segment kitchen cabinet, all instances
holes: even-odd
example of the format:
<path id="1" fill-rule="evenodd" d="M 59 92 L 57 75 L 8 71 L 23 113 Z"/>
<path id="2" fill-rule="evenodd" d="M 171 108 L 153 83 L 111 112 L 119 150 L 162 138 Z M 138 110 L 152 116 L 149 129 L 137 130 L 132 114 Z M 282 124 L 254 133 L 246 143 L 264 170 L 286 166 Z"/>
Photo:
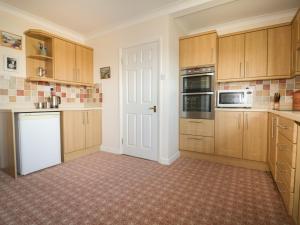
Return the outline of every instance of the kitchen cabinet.
<path id="1" fill-rule="evenodd" d="M 62 136 L 63 149 L 64 153 L 76 152 L 75 151 L 86 149 L 85 148 L 85 111 L 81 111 L 77 110 L 79 111 L 66 111 L 62 112 L 62 131 L 63 129 Z"/>
<path id="2" fill-rule="evenodd" d="M 68 81 L 72 82 L 76 81 L 76 75 L 75 66 L 76 68 L 75 59 L 75 44 L 56 38 L 54 40 L 54 65 L 55 63 L 54 69 L 55 79 L 63 81 Z"/>
<path id="3" fill-rule="evenodd" d="M 243 118 L 243 112 L 235 112 L 217 111 L 215 114 L 215 150 L 216 154 L 226 156 L 238 158 L 242 159 L 243 153 L 243 125 L 244 127 Z"/>
<path id="4" fill-rule="evenodd" d="M 76 46 L 76 80 L 77 82 L 86 83 L 93 83 L 93 51 L 90 49 L 77 45 Z"/>
<path id="5" fill-rule="evenodd" d="M 254 161 L 265 162 L 267 155 L 267 113 L 263 112 L 247 112 L 221 111 L 217 111 L 215 119 L 215 150 L 216 154 Z"/>
<path id="6" fill-rule="evenodd" d="M 180 60 L 180 68 L 196 67 L 198 66 L 211 65 L 216 63 L 216 47 L 217 35 L 214 31 L 213 33 L 209 33 L 196 36 L 189 37 L 185 37 L 181 38 L 179 42 Z"/>
<path id="7" fill-rule="evenodd" d="M 278 117 L 275 115 L 271 113 L 269 114 L 268 135 L 268 139 L 269 143 L 268 148 L 268 164 L 271 172 L 274 178 L 275 181 L 276 179 L 276 170 L 277 152 L 277 125 Z"/>
<path id="8" fill-rule="evenodd" d="M 196 119 L 192 119 L 180 118 L 180 142 L 179 140 L 180 145 L 179 146 L 180 150 L 198 152 L 203 153 L 207 153 L 211 154 L 214 153 L 214 120 Z"/>
<path id="9" fill-rule="evenodd" d="M 249 78 L 266 77 L 267 75 L 267 59 L 268 51 L 267 46 L 268 48 L 267 41 L 268 43 L 267 34 L 267 30 L 259 30 L 261 31 L 257 31 L 246 33 L 245 36 L 245 78 Z"/>
<path id="10" fill-rule="evenodd" d="M 265 162 L 267 157 L 267 133 L 268 121 L 268 117 L 267 113 L 263 112 L 244 112 L 244 125 L 243 148 L 243 159 Z"/>
<path id="11" fill-rule="evenodd" d="M 224 80 L 240 79 L 244 78 L 244 66 L 245 44 L 245 36 L 244 34 L 240 34 L 238 35 L 233 35 L 219 38 L 219 46 L 218 57 L 219 55 L 218 64 L 218 80 Z"/>
<path id="12" fill-rule="evenodd" d="M 101 111 L 97 110 L 90 110 L 86 112 L 86 148 L 94 147 L 95 146 L 100 146 L 101 142 Z"/>
<path id="13" fill-rule="evenodd" d="M 291 72 L 291 26 L 289 25 L 287 26 L 283 26 L 270 29 L 268 29 L 268 76 L 290 76 Z"/>
<path id="14" fill-rule="evenodd" d="M 73 111 L 62 111 L 62 135 L 63 161 L 67 161 L 89 153 L 99 150 L 99 146 L 101 145 L 101 110 L 77 110 Z"/>
<path id="15" fill-rule="evenodd" d="M 298 12 L 292 22 L 292 70 L 292 75 L 300 75 L 300 13 L 298 9 Z"/>
<path id="16" fill-rule="evenodd" d="M 44 31 L 31 29 L 25 32 L 26 36 L 26 62 L 27 80 L 36 82 L 39 81 L 53 83 L 57 83 L 80 86 L 93 86 L 93 49 L 55 35 Z M 41 42 L 47 48 L 46 55 L 41 54 L 37 49 Z M 41 68 L 47 72 L 41 77 L 37 71 Z"/>

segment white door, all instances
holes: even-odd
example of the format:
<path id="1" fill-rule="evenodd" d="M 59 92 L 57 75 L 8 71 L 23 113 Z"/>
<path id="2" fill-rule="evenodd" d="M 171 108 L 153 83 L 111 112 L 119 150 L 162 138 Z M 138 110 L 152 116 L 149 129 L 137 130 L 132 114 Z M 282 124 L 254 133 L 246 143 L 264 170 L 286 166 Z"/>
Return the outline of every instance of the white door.
<path id="1" fill-rule="evenodd" d="M 158 114 L 157 110 L 158 88 L 159 58 L 158 51 L 159 47 L 158 43 L 155 42 L 124 49 L 122 52 L 122 60 L 123 58 L 122 68 L 123 112 L 123 153 L 128 155 L 151 160 L 157 160 L 158 150 Z"/>

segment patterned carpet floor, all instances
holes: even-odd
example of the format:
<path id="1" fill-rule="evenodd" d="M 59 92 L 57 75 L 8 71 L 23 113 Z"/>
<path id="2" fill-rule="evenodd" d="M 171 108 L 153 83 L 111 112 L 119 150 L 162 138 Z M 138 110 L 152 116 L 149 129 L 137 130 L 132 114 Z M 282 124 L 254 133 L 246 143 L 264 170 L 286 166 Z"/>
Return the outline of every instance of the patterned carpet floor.
<path id="1" fill-rule="evenodd" d="M 292 224 L 285 210 L 281 199 L 275 187 L 272 179 L 267 173 L 258 171 L 234 167 L 203 161 L 185 158 L 181 158 L 170 166 L 165 166 L 149 161 L 126 156 L 114 155 L 101 152 L 76 160 L 19 178 L 15 180 L 0 171 L 0 225 L 124 225 L 288 225 Z"/>

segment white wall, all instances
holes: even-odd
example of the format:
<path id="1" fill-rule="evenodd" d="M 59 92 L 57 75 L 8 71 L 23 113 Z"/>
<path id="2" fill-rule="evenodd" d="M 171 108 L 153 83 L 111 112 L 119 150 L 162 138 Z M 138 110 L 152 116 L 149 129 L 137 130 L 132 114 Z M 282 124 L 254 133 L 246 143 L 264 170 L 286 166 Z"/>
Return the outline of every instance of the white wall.
<path id="1" fill-rule="evenodd" d="M 20 15 L 15 16 L 12 12 L 0 6 L 0 30 L 12 33 L 18 35 L 22 36 L 22 50 L 16 50 L 8 47 L 0 46 L 0 75 L 8 75 L 22 77 L 26 77 L 26 69 L 25 46 L 25 38 L 24 31 L 31 29 L 42 29 L 54 34 L 77 41 L 82 43 L 83 39 L 79 36 L 73 35 L 69 33 L 70 32 L 61 28 L 57 28 L 53 26 L 49 26 L 48 24 L 42 24 L 36 20 L 32 19 L 28 17 L 24 17 Z M 4 56 L 6 55 L 16 57 L 19 59 L 19 69 L 17 73 L 8 72 L 4 71 Z"/>
<path id="2" fill-rule="evenodd" d="M 159 160 L 163 163 L 168 164 L 171 159 L 179 154 L 178 147 L 178 41 L 175 25 L 170 17 L 161 17 L 123 29 L 117 30 L 100 37 L 88 40 L 86 43 L 94 48 L 94 64 L 95 78 L 99 79 L 99 67 L 110 66 L 112 74 L 111 79 L 102 80 L 103 102 L 103 112 L 102 116 L 103 126 L 103 150 L 121 154 L 120 143 L 120 106 L 119 91 L 120 49 L 156 40 L 160 41 L 160 72 L 161 78 L 159 92 L 160 128 L 159 145 L 160 149 Z"/>

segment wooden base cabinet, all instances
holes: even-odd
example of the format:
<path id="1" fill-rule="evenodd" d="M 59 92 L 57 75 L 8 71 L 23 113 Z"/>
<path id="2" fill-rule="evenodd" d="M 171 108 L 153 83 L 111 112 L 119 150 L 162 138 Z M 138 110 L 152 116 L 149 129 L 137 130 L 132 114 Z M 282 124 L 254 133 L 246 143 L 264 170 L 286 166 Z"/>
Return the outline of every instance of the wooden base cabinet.
<path id="1" fill-rule="evenodd" d="M 198 152 L 203 153 L 207 153 L 211 154 L 214 153 L 214 120 L 194 119 L 187 119 L 181 118 L 180 121 L 180 150 Z"/>
<path id="2" fill-rule="evenodd" d="M 268 164 L 274 180 L 276 180 L 276 170 L 277 152 L 277 125 L 278 117 L 274 114 L 270 113 L 269 115 L 268 128 Z"/>
<path id="3" fill-rule="evenodd" d="M 242 158 L 243 152 L 242 153 L 243 141 L 243 112 L 235 112 L 217 111 L 215 114 L 215 150 L 216 154 L 226 156 L 238 158 Z"/>
<path id="4" fill-rule="evenodd" d="M 268 114 L 264 112 L 244 112 L 244 134 L 243 139 L 244 137 L 243 144 L 243 159 L 259 161 L 264 162 L 266 162 L 267 154 L 267 133 L 268 133 L 267 129 L 268 125 Z"/>
<path id="5" fill-rule="evenodd" d="M 62 126 L 62 155 L 63 161 L 67 161 L 98 150 L 101 144 L 101 110 L 75 110 L 73 111 L 63 111 L 61 120 Z"/>
<path id="6" fill-rule="evenodd" d="M 249 112 L 217 111 L 215 119 L 215 136 L 216 154 L 243 159 L 264 162 L 266 161 L 267 153 L 267 112 Z"/>

